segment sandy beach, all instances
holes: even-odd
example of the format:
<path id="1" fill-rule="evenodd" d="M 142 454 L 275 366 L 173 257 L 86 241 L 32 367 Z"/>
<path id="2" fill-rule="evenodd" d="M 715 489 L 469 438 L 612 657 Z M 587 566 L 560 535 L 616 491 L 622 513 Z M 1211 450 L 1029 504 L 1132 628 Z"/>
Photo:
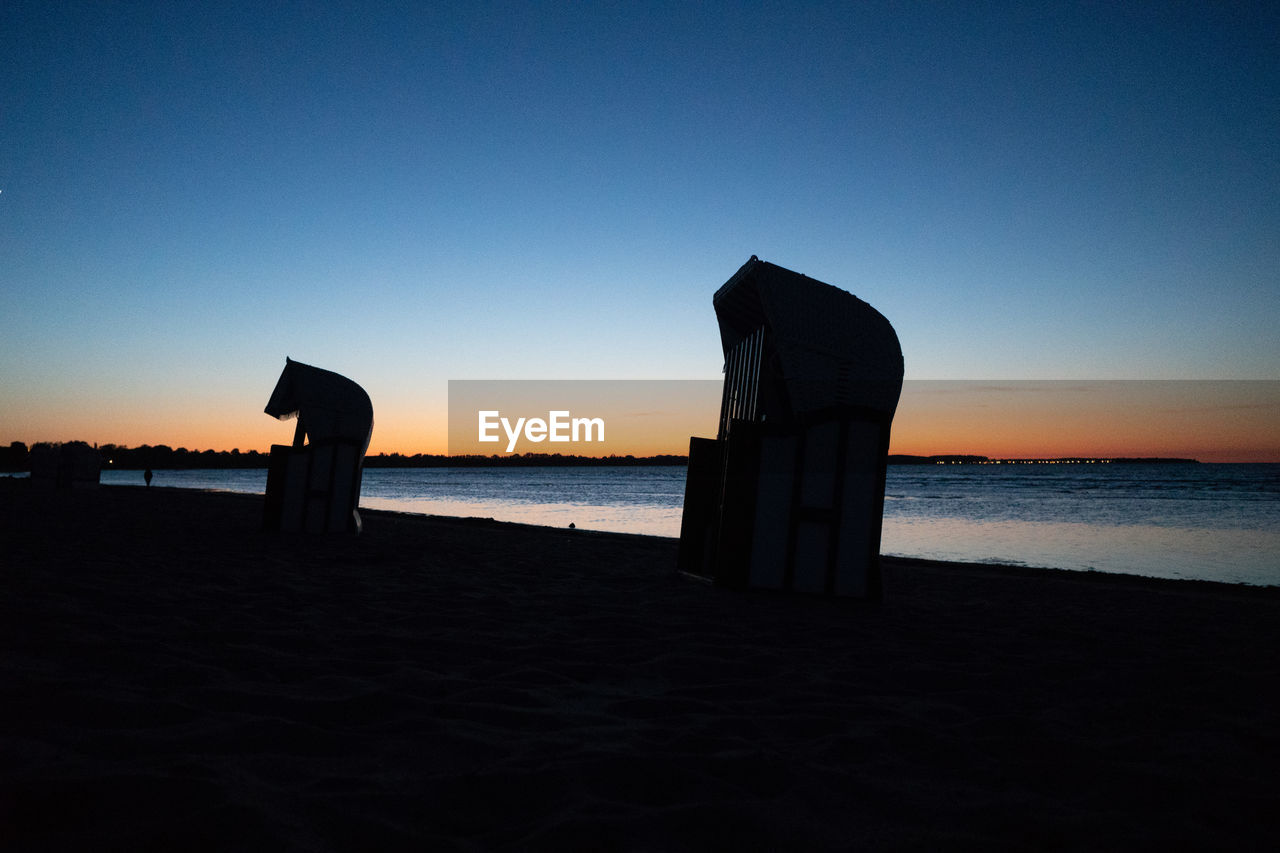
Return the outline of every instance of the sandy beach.
<path id="1" fill-rule="evenodd" d="M 119 487 L 36 493 L 27 481 L 0 479 L 0 848 L 7 850 L 719 850 L 1271 850 L 1279 840 L 1280 589 L 888 559 L 882 603 L 726 591 L 675 573 L 675 540 L 367 511 L 363 536 L 308 537 L 260 532 L 262 496 Z"/>

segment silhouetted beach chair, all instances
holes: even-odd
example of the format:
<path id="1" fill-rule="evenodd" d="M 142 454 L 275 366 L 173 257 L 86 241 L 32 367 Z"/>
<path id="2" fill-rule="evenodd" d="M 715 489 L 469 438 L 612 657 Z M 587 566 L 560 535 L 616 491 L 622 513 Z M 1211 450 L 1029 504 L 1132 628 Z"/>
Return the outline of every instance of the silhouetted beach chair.
<path id="1" fill-rule="evenodd" d="M 718 438 L 691 438 L 679 557 L 680 570 L 735 587 L 756 587 L 874 598 L 881 595 L 879 551 L 890 428 L 901 390 L 904 363 L 897 336 L 889 322 L 871 306 L 845 291 L 753 257 L 713 295 L 726 364 Z"/>
<path id="2" fill-rule="evenodd" d="M 317 532 L 336 531 L 360 532 L 362 525 L 358 509 L 364 457 L 371 439 L 373 416 L 371 401 L 364 389 L 345 376 L 288 359 L 264 412 L 282 420 L 298 417 L 292 446 L 271 445 L 264 513 L 264 527 L 273 530 Z"/>

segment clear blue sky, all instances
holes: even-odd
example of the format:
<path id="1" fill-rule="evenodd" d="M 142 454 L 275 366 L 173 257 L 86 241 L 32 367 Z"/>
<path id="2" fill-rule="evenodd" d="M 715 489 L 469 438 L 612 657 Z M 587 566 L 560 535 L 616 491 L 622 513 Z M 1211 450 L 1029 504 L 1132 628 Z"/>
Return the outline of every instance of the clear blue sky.
<path id="1" fill-rule="evenodd" d="M 901 336 L 909 378 L 1277 378 L 1280 361 L 1280 5 L 1227 3 L 459 4 L 451 10 L 420 3 L 6 3 L 0 19 L 0 441 L 62 439 L 264 449 L 292 433 L 260 413 L 286 355 L 347 374 L 370 391 L 377 417 L 373 451 L 440 448 L 448 378 L 717 378 L 722 363 L 710 294 L 752 254 L 850 290 L 884 312 Z"/>

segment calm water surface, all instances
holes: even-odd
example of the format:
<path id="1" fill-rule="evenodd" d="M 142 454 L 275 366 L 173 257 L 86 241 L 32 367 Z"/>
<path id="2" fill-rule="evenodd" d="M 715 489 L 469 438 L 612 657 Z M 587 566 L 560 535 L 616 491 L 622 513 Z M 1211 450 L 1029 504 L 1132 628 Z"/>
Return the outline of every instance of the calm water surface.
<path id="1" fill-rule="evenodd" d="M 1280 585 L 1280 465 L 1079 465 L 907 466 L 889 468 L 882 540 L 883 553 L 939 559 L 989 562 Z M 554 526 L 678 536 L 684 491 L 683 467 L 577 468 L 371 469 L 364 472 L 362 507 L 441 515 L 474 516 Z M 266 490 L 263 470 L 156 471 L 156 485 L 261 493 Z M 103 471 L 102 482 L 142 485 L 140 471 Z"/>

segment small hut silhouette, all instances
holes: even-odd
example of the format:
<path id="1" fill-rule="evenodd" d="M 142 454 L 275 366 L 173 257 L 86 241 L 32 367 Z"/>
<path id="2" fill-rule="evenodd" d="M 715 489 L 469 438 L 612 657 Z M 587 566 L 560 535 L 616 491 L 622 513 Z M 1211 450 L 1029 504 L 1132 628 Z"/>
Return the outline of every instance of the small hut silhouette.
<path id="1" fill-rule="evenodd" d="M 760 587 L 872 598 L 881 596 L 879 553 L 890 426 L 899 399 L 904 369 L 901 348 L 892 326 L 878 311 L 846 291 L 752 257 L 712 297 L 726 362 L 718 438 L 691 438 L 679 557 L 680 570 L 735 587 Z"/>
<path id="2" fill-rule="evenodd" d="M 59 445 L 37 444 L 29 454 L 29 463 L 32 485 L 39 488 L 81 489 L 98 487 L 100 483 L 101 458 L 98 450 L 82 441 L 70 441 Z"/>
<path id="3" fill-rule="evenodd" d="M 282 420 L 298 418 L 293 445 L 272 445 L 269 465 L 263 527 L 274 530 L 317 532 L 336 531 L 360 532 L 362 525 L 358 508 L 364 457 L 372 435 L 373 413 L 369 396 L 357 383 L 339 374 L 287 359 L 286 364 L 264 412 Z"/>

